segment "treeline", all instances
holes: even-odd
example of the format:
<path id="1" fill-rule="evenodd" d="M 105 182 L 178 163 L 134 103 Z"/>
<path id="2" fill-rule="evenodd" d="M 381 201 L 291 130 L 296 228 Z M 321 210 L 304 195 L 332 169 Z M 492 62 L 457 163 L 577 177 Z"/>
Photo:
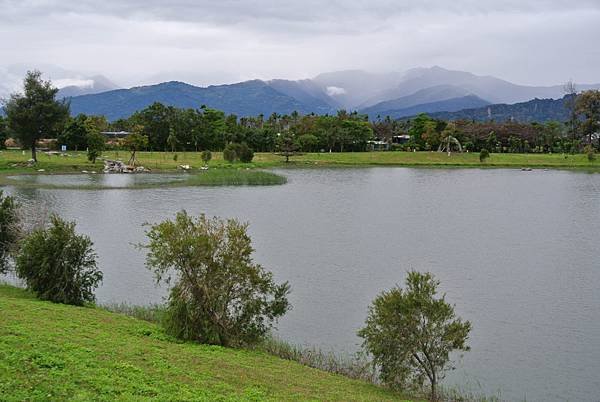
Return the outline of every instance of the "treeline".
<path id="1" fill-rule="evenodd" d="M 24 82 L 24 94 L 13 94 L 4 108 L 8 119 L 0 119 L 0 148 L 7 137 L 15 138 L 23 148 L 31 148 L 34 160 L 36 142 L 43 138 L 56 140 L 54 146 L 66 145 L 69 150 L 81 150 L 89 148 L 91 135 L 106 131 L 128 131 L 148 139 L 144 149 L 155 151 L 223 151 L 228 144 L 243 144 L 255 152 L 329 152 L 366 151 L 373 148 L 369 141 L 377 140 L 388 144 L 390 150 L 420 151 L 437 150 L 451 137 L 467 151 L 514 152 L 523 153 L 578 152 L 586 145 L 597 149 L 600 144 L 600 91 L 587 91 L 572 96 L 566 104 L 571 118 L 566 122 L 533 123 L 456 121 L 450 122 L 434 119 L 424 114 L 409 120 L 399 121 L 388 118 L 369 121 L 368 116 L 342 110 L 335 115 L 300 115 L 297 111 L 285 116 L 275 113 L 269 116 L 241 117 L 204 106 L 197 109 L 181 109 L 156 102 L 126 119 L 109 122 L 102 116 L 69 116 L 69 104 L 55 99 L 58 90 L 42 80 L 40 72 L 29 72 Z M 114 140 L 112 146 L 123 146 L 120 142 Z"/>

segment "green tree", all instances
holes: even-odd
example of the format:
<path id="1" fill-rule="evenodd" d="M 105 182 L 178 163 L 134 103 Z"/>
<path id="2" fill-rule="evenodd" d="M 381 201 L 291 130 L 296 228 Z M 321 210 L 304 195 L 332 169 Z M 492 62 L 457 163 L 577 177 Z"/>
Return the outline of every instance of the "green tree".
<path id="1" fill-rule="evenodd" d="M 78 235 L 75 231 L 75 223 L 62 220 L 56 215 L 52 215 L 50 227 L 37 229 L 24 239 L 16 259 L 16 273 L 39 298 L 65 304 L 82 305 L 86 302 L 91 302 L 95 301 L 94 290 L 101 282 L 103 275 L 97 268 L 96 255 L 93 249 L 93 244 L 89 237 L 82 235 Z"/>
<path id="2" fill-rule="evenodd" d="M 294 134 L 290 131 L 285 131 L 279 134 L 277 142 L 278 155 L 285 156 L 285 162 L 288 163 L 290 157 L 297 154 L 298 146 Z"/>
<path id="3" fill-rule="evenodd" d="M 298 137 L 297 141 L 302 152 L 313 152 L 318 150 L 319 142 L 319 138 L 312 134 L 304 134 Z"/>
<path id="4" fill-rule="evenodd" d="M 489 158 L 490 154 L 488 150 L 484 148 L 480 151 L 479 157 L 480 161 L 480 162 L 484 162 Z"/>
<path id="5" fill-rule="evenodd" d="M 205 166 L 209 164 L 207 163 L 212 159 L 212 155 L 211 151 L 207 150 L 203 150 L 201 154 L 201 158 L 204 163 Z"/>
<path id="6" fill-rule="evenodd" d="M 223 152 L 223 156 L 224 160 L 230 163 L 234 163 L 238 158 L 237 152 L 236 151 L 237 147 L 233 144 L 228 144 L 225 148 Z"/>
<path id="7" fill-rule="evenodd" d="M 0 274 L 8 272 L 8 270 L 12 254 L 15 249 L 20 233 L 20 219 L 18 211 L 18 205 L 12 196 L 3 196 L 2 190 L 0 190 Z"/>
<path id="8" fill-rule="evenodd" d="M 176 149 L 178 141 L 174 131 L 172 127 L 170 130 L 170 133 L 166 140 L 171 149 L 171 152 L 174 153 Z"/>
<path id="9" fill-rule="evenodd" d="M 1 116 L 0 117 L 0 150 L 5 149 L 6 149 L 6 145 L 5 143 L 8 138 L 8 132 L 6 120 Z"/>
<path id="10" fill-rule="evenodd" d="M 247 225 L 234 220 L 209 219 L 202 215 L 195 219 L 183 211 L 178 213 L 174 221 L 166 220 L 151 227 L 147 234 L 150 242 L 144 247 L 148 249 L 147 267 L 155 273 L 157 283 L 176 281 L 170 292 L 166 316 L 166 327 L 168 332 L 180 338 L 225 346 L 236 346 L 252 344 L 260 340 L 272 327 L 274 321 L 290 309 L 287 297 L 289 290 L 288 282 L 276 285 L 271 274 L 252 261 L 251 255 L 253 251 L 250 238 L 247 233 Z"/>
<path id="11" fill-rule="evenodd" d="M 583 92 L 577 96 L 575 107 L 576 111 L 582 118 L 581 123 L 582 133 L 586 138 L 588 144 L 593 145 L 592 142 L 593 135 L 600 132 L 600 90 L 589 90 Z"/>
<path id="12" fill-rule="evenodd" d="M 436 297 L 439 283 L 430 273 L 422 273 L 411 271 L 407 276 L 405 289 L 396 287 L 379 295 L 370 306 L 366 326 L 357 333 L 364 339 L 363 347 L 374 357 L 374 363 L 379 367 L 381 380 L 386 384 L 396 389 L 421 388 L 428 380 L 430 388 L 430 397 L 432 401 L 437 400 L 436 387 L 443 378 L 446 371 L 451 368 L 450 353 L 457 350 L 468 351 L 467 341 L 471 326 L 470 322 L 456 318 L 454 307 L 445 301 L 445 296 Z"/>
<path id="13" fill-rule="evenodd" d="M 143 130 L 142 126 L 137 125 L 133 127 L 132 133 L 127 136 L 123 143 L 124 147 L 129 150 L 131 154 L 128 164 L 135 166 L 136 162 L 136 153 L 141 150 L 149 146 L 149 141 L 147 136 L 142 134 Z"/>
<path id="14" fill-rule="evenodd" d="M 88 160 L 95 164 L 97 158 L 100 157 L 105 148 L 106 142 L 104 135 L 97 131 L 91 131 L 87 136 L 87 141 L 88 147 L 87 154 Z"/>
<path id="15" fill-rule="evenodd" d="M 65 101 L 56 101 L 57 88 L 53 87 L 50 81 L 43 81 L 39 71 L 29 71 L 24 80 L 24 94 L 16 93 L 11 95 L 4 108 L 8 121 L 8 126 L 22 145 L 30 148 L 33 161 L 37 161 L 36 148 L 37 141 L 43 137 L 54 138 L 61 130 L 69 114 L 69 104 Z"/>
<path id="16" fill-rule="evenodd" d="M 57 139 L 58 145 L 66 145 L 68 150 L 84 150 L 87 146 L 87 137 L 90 132 L 89 129 L 89 124 L 87 118 L 84 114 L 80 114 L 74 118 L 69 118 L 65 125 L 64 130 L 58 134 Z"/>

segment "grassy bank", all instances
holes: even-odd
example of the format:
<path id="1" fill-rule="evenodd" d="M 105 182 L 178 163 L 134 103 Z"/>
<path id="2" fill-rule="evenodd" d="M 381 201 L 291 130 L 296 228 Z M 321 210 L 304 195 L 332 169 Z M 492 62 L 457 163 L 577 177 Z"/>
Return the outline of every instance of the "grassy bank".
<path id="1" fill-rule="evenodd" d="M 403 400 L 398 395 L 366 383 L 310 368 L 257 351 L 238 350 L 188 343 L 179 343 L 168 337 L 155 324 L 99 309 L 74 307 L 38 301 L 22 290 L 0 284 L 0 400 L 9 401 L 34 400 L 145 400 L 339 400 Z"/>
<path id="2" fill-rule="evenodd" d="M 482 164 L 477 153 L 454 153 L 450 156 L 444 153 L 434 152 L 373 152 L 339 153 L 309 153 L 292 157 L 290 163 L 286 164 L 281 156 L 270 153 L 256 153 L 252 163 L 231 165 L 222 159 L 222 153 L 215 152 L 209 166 L 215 168 L 233 167 L 250 168 L 264 168 L 294 166 L 403 166 L 458 167 L 502 167 L 519 168 L 523 167 L 542 168 L 576 169 L 600 171 L 600 158 L 593 162 L 588 161 L 586 155 L 580 154 L 573 155 L 553 154 L 493 154 Z M 101 170 L 102 166 L 101 161 L 94 165 L 88 162 L 84 152 L 70 152 L 67 157 L 51 156 L 40 153 L 36 167 L 26 167 L 22 166 L 30 157 L 26 151 L 25 155 L 20 151 L 10 150 L 0 152 L 0 173 L 13 172 L 33 172 L 39 169 L 49 172 L 79 172 L 83 170 Z M 193 152 L 177 153 L 177 161 L 173 160 L 174 153 L 166 152 L 140 152 L 139 157 L 139 164 L 156 171 L 175 171 L 178 165 L 187 164 L 197 169 L 203 165 L 199 153 Z M 129 154 L 125 151 L 113 152 L 104 153 L 105 158 L 127 160 Z"/>

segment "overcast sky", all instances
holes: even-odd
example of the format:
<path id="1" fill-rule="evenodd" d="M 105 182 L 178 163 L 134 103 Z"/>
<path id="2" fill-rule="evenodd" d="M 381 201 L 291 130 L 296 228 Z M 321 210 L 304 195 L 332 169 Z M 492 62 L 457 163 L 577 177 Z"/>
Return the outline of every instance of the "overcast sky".
<path id="1" fill-rule="evenodd" d="M 0 74 L 14 64 L 29 68 L 52 69 L 57 66 L 76 72 L 102 74 L 122 86 L 176 79 L 198 84 L 225 83 L 254 78 L 307 78 L 322 72 L 346 69 L 363 69 L 373 71 L 401 71 L 414 67 L 439 65 L 446 68 L 469 71 L 483 75 L 492 75 L 518 83 L 539 85 L 560 84 L 571 78 L 578 82 L 600 82 L 600 0 L 388 0 L 296 1 L 272 0 L 239 1 L 233 0 L 180 0 L 168 1 L 146 0 L 0 0 Z"/>

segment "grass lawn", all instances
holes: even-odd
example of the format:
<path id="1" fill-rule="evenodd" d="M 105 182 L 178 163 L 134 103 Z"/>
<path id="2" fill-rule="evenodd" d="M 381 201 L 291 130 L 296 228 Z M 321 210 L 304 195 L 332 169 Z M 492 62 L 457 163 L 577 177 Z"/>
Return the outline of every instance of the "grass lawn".
<path id="1" fill-rule="evenodd" d="M 600 158 L 593 162 L 589 162 L 584 154 L 569 155 L 557 154 L 491 154 L 490 158 L 483 163 L 480 162 L 478 153 L 454 153 L 450 156 L 439 152 L 367 152 L 345 153 L 309 153 L 292 157 L 289 164 L 285 163 L 283 157 L 270 153 L 256 153 L 253 162 L 248 164 L 237 163 L 232 165 L 223 160 L 221 153 L 215 151 L 209 166 L 215 168 L 263 168 L 291 166 L 420 166 L 447 167 L 515 167 L 579 169 L 600 171 Z M 79 172 L 83 170 L 102 170 L 102 165 L 100 161 L 93 165 L 87 161 L 85 152 L 69 152 L 67 157 L 49 156 L 43 153 L 39 153 L 38 162 L 35 168 L 19 166 L 30 158 L 30 153 L 13 150 L 0 151 L 0 172 L 33 172 L 39 169 L 49 172 Z M 140 164 L 153 170 L 163 171 L 176 170 L 177 166 L 187 164 L 197 169 L 203 165 L 198 152 L 178 152 L 176 162 L 171 152 L 140 152 L 138 160 Z M 129 153 L 125 151 L 105 152 L 103 156 L 109 159 L 127 160 Z"/>
<path id="2" fill-rule="evenodd" d="M 314 369 L 259 352 L 177 342 L 164 334 L 160 327 L 148 322 L 90 307 L 76 307 L 35 300 L 27 291 L 0 284 L 0 401 L 91 400 L 149 400 L 242 401 L 273 400 L 384 401 L 403 400 L 399 395 L 366 383 Z"/>

